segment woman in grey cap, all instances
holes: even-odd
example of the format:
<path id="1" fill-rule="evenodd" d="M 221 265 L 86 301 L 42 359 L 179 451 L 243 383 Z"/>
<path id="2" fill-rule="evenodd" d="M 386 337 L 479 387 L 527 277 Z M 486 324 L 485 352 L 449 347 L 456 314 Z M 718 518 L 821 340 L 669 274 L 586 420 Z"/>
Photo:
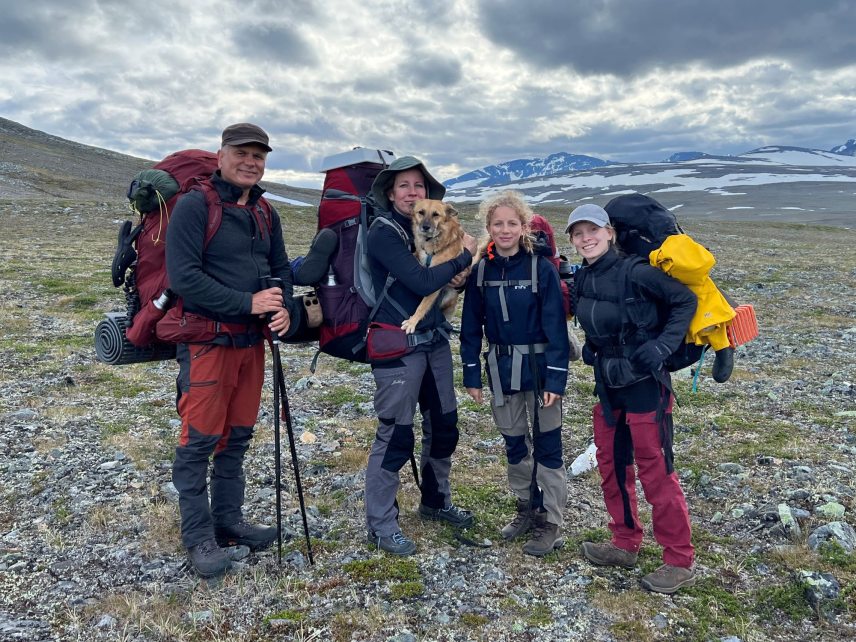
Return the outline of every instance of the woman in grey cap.
<path id="1" fill-rule="evenodd" d="M 582 354 L 585 363 L 594 367 L 597 402 L 593 410 L 593 425 L 601 487 L 610 518 L 611 542 L 583 542 L 584 557 L 596 565 L 634 568 L 644 533 L 638 515 L 635 480 L 636 468 L 647 500 L 651 504 L 654 537 L 663 548 L 663 566 L 641 578 L 644 589 L 669 594 L 695 583 L 694 556 L 687 505 L 673 465 L 672 440 L 673 431 L 671 382 L 662 362 L 682 343 L 697 304 L 696 297 L 686 286 L 641 259 L 625 257 L 616 249 L 615 234 L 606 211 L 593 203 L 577 207 L 569 217 L 566 232 L 579 255 L 583 256 L 583 267 L 575 273 L 573 313 L 587 335 Z"/>
<path id="2" fill-rule="evenodd" d="M 463 529 L 473 524 L 473 514 L 452 504 L 449 478 L 452 457 L 458 441 L 457 410 L 449 335 L 450 326 L 436 304 L 417 325 L 412 352 L 392 361 L 371 365 L 376 385 L 374 405 L 378 418 L 378 427 L 367 465 L 365 499 L 368 540 L 380 549 L 399 555 L 410 555 L 416 551 L 416 544 L 400 531 L 396 496 L 400 482 L 399 471 L 413 455 L 415 442 L 413 427 L 415 410 L 418 403 L 423 418 L 420 469 L 421 500 L 418 512 L 422 519 L 445 522 Z M 415 258 L 411 219 L 414 202 L 425 198 L 442 199 L 446 190 L 415 157 L 405 156 L 396 160 L 375 178 L 371 195 L 386 221 L 373 223 L 368 234 L 368 253 L 375 292 L 382 292 L 389 277 L 395 278 L 379 305 L 374 321 L 398 326 L 414 312 L 423 297 L 449 284 L 458 287 L 465 283 L 476 241 L 468 234 L 465 240 L 466 249 L 451 261 L 426 268 Z"/>

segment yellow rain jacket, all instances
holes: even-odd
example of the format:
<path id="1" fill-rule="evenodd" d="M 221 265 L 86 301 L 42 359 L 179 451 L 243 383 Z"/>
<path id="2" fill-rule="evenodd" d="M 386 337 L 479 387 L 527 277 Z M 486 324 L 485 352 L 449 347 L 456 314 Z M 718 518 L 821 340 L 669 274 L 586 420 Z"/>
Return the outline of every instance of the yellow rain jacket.
<path id="1" fill-rule="evenodd" d="M 727 347 L 730 343 L 727 334 L 727 327 L 736 313 L 708 275 L 716 261 L 709 251 L 686 234 L 669 235 L 660 247 L 649 254 L 650 263 L 689 287 L 698 296 L 698 305 L 696 313 L 692 319 L 686 337 L 686 342 L 700 345 L 709 344 L 715 351 Z"/>

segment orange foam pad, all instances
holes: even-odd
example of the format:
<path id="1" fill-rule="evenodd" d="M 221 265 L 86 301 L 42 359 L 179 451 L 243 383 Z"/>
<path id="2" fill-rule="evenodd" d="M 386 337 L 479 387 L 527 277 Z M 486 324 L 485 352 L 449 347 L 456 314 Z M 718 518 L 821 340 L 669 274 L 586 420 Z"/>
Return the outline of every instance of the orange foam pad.
<path id="1" fill-rule="evenodd" d="M 728 327 L 728 334 L 731 346 L 734 347 L 741 345 L 759 336 L 759 329 L 757 320 L 753 306 L 749 304 L 740 305 L 735 308 L 736 315 Z"/>

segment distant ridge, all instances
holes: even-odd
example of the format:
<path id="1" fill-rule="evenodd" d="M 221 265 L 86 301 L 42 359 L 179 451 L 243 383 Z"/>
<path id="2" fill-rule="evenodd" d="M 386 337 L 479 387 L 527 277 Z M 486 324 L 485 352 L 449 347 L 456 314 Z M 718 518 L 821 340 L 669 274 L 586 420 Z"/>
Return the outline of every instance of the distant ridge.
<path id="1" fill-rule="evenodd" d="M 17 122 L 0 117 L 0 199 L 66 199 L 84 201 L 124 199 L 130 179 L 142 169 L 151 167 L 156 161 L 140 158 L 101 148 L 79 143 L 27 127 Z M 263 181 L 262 186 L 286 198 L 316 204 L 320 201 L 320 192 L 316 190 L 292 187 Z"/>

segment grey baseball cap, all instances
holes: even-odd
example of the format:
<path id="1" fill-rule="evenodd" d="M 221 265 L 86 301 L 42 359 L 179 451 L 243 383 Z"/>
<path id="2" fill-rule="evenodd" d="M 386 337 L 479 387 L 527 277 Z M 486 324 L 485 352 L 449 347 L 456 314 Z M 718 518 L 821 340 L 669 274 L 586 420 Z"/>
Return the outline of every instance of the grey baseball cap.
<path id="1" fill-rule="evenodd" d="M 229 145 L 236 146 L 251 144 L 258 144 L 269 152 L 273 150 L 269 145 L 269 138 L 266 132 L 259 126 L 249 123 L 239 123 L 228 126 L 222 132 L 221 146 Z"/>
<path id="2" fill-rule="evenodd" d="M 565 234 L 569 233 L 573 225 L 578 222 L 585 221 L 591 222 L 600 227 L 605 227 L 610 222 L 608 213 L 601 207 L 590 203 L 579 206 L 573 210 L 569 216 Z"/>

